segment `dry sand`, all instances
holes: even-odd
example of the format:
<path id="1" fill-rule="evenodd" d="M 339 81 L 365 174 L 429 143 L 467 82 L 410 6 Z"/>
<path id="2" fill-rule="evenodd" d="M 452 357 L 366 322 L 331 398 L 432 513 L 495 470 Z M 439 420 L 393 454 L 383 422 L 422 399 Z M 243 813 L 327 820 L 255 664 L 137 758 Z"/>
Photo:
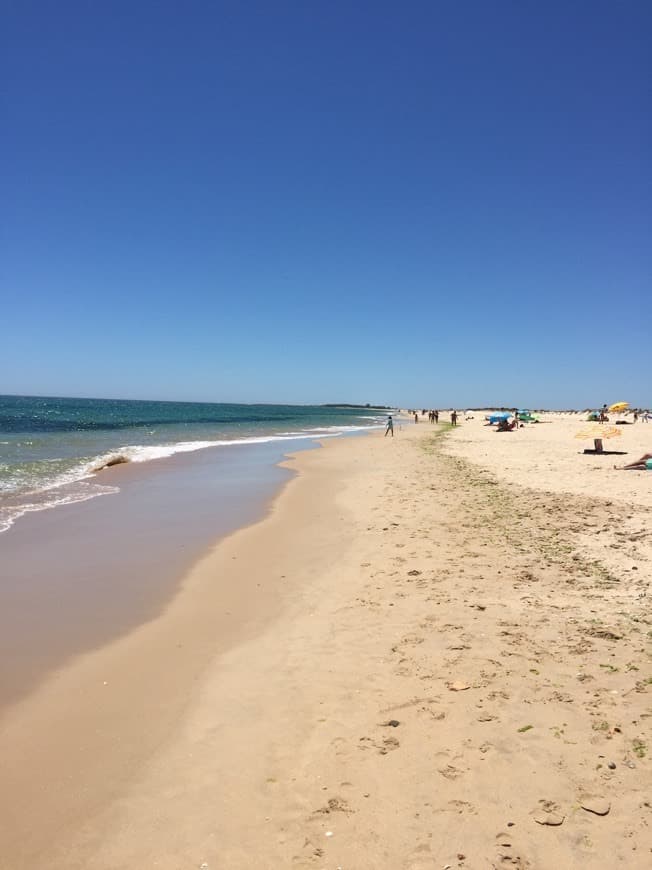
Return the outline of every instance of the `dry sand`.
<path id="1" fill-rule="evenodd" d="M 577 456 L 583 445 L 559 433 L 580 423 L 563 420 L 502 435 L 483 429 L 479 418 L 440 438 L 429 424 L 398 426 L 394 440 L 379 435 L 334 441 L 291 462 L 301 473 L 284 490 L 267 519 L 226 539 L 195 568 L 166 612 L 125 639 L 76 661 L 11 710 L 0 725 L 2 751 L 0 865 L 8 870 L 39 867 L 67 870 L 322 868 L 347 870 L 465 868 L 644 868 L 651 863 L 650 658 L 651 473 L 614 472 L 607 457 Z M 627 439 L 647 436 L 644 425 L 618 439 L 635 453 Z"/>

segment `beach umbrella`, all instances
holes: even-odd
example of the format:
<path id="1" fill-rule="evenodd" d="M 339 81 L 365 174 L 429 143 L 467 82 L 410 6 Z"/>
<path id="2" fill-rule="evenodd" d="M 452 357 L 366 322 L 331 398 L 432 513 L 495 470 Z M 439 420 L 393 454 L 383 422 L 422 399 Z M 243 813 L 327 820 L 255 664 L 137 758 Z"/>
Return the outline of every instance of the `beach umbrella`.
<path id="1" fill-rule="evenodd" d="M 616 412 L 625 411 L 629 406 L 629 402 L 618 402 L 613 404 L 608 408 L 609 412 Z"/>
<path id="2" fill-rule="evenodd" d="M 599 424 L 587 427 L 574 435 L 576 439 L 588 440 L 597 438 L 604 439 L 609 439 L 614 437 L 618 437 L 622 435 L 622 430 L 616 427 L 608 427 Z"/>
<path id="3" fill-rule="evenodd" d="M 599 454 L 604 452 L 603 449 L 602 440 L 622 436 L 622 430 L 615 427 L 607 427 L 602 424 L 595 424 L 586 428 L 575 434 L 575 439 L 594 440 L 594 451 Z"/>

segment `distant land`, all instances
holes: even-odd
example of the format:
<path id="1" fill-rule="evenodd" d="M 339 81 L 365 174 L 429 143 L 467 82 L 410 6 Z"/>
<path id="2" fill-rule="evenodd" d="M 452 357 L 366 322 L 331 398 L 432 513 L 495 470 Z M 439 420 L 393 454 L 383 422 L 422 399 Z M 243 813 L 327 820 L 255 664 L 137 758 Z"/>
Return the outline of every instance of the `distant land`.
<path id="1" fill-rule="evenodd" d="M 377 410 L 391 410 L 393 406 L 375 405 L 369 403 L 363 404 L 339 403 L 327 403 L 320 405 L 320 407 L 331 408 L 355 408 Z"/>

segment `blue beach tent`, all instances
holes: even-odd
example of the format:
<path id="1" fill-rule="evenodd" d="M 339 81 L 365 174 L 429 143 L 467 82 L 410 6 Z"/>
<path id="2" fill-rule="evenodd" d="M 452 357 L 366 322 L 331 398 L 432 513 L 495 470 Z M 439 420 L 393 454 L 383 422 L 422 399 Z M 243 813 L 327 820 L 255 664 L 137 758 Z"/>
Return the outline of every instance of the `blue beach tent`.
<path id="1" fill-rule="evenodd" d="M 508 419 L 513 415 L 509 412 L 499 412 L 489 415 L 487 415 L 485 419 L 489 421 L 490 424 L 497 423 Z"/>

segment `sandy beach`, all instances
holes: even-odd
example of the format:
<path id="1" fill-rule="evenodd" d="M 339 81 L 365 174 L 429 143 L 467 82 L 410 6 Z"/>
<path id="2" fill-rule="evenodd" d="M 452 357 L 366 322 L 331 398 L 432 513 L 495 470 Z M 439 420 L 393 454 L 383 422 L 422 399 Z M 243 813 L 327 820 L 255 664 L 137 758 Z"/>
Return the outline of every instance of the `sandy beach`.
<path id="1" fill-rule="evenodd" d="M 628 456 L 586 456 L 573 434 L 587 425 L 579 415 L 542 415 L 542 423 L 509 433 L 495 433 L 478 416 L 454 429 L 402 421 L 391 439 L 379 433 L 331 440 L 286 462 L 296 472 L 262 521 L 229 535 L 190 570 L 166 609 L 124 636 L 68 661 L 0 717 L 0 866 L 5 870 L 111 870 L 201 868 L 205 870 L 275 870 L 279 868 L 439 870 L 497 868 L 644 868 L 652 861 L 650 599 L 652 529 L 651 473 L 615 471 L 612 466 L 652 450 L 652 425 L 626 426 L 614 446 Z"/>

